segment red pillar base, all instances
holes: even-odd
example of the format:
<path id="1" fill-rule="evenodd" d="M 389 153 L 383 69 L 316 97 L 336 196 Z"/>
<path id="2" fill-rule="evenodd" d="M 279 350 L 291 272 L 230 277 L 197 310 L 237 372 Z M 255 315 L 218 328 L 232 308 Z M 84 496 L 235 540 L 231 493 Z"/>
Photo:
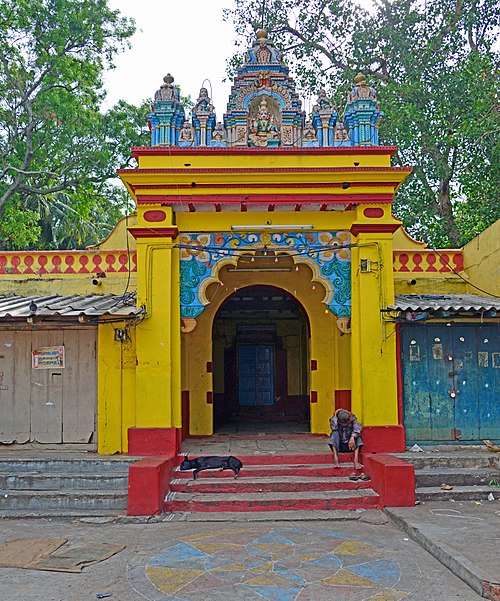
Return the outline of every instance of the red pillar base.
<path id="1" fill-rule="evenodd" d="M 371 478 L 372 488 L 380 495 L 383 507 L 411 507 L 415 505 L 415 488 L 414 465 L 399 458 L 388 455 L 380 454 L 363 454 L 363 459 L 365 471 Z"/>
<path id="2" fill-rule="evenodd" d="M 148 457 L 140 460 L 130 466 L 129 470 L 128 485 L 128 498 L 127 515 L 140 516 L 148 516 L 162 513 L 165 496 L 168 491 L 172 473 L 175 466 L 175 457 L 170 459 Z"/>
<path id="3" fill-rule="evenodd" d="M 174 457 L 181 451 L 181 429 L 175 428 L 144 428 L 132 427 L 128 429 L 128 455 L 137 456 L 163 456 Z"/>
<path id="4" fill-rule="evenodd" d="M 405 434 L 404 428 L 401 424 L 397 426 L 363 426 L 362 437 L 364 445 L 363 450 L 364 453 L 404 453 L 406 449 Z"/>

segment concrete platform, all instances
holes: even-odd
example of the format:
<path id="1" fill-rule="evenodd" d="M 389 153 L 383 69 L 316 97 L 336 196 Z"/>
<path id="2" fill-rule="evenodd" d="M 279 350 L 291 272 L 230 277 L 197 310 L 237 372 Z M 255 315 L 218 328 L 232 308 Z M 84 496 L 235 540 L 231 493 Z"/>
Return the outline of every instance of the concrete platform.
<path id="1" fill-rule="evenodd" d="M 384 511 L 413 539 L 479 594 L 488 599 L 500 600 L 500 488 L 494 501 L 488 501 L 486 495 L 482 501 L 453 502 L 449 501 L 424 503 L 414 508 L 388 508 Z"/>

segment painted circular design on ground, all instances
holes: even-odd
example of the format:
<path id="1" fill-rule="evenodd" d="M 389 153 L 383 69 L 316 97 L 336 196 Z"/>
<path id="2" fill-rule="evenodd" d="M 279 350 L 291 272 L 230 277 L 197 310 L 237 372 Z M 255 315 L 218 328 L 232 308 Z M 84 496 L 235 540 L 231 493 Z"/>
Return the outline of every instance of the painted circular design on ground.
<path id="1" fill-rule="evenodd" d="M 409 594 L 397 587 L 402 575 L 399 562 L 388 558 L 385 549 L 342 532 L 314 530 L 303 528 L 241 528 L 182 537 L 143 564 L 129 570 L 129 580 L 136 590 L 145 596 L 156 601 L 236 601 L 240 599 L 247 601 L 323 601 L 335 599 L 339 601 L 399 601 Z"/>

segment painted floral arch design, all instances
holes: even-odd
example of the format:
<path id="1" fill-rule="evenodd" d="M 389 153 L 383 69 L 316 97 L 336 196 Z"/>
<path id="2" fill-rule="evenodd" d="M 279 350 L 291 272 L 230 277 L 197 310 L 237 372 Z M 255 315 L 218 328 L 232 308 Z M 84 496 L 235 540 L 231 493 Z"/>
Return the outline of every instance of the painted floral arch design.
<path id="1" fill-rule="evenodd" d="M 264 250 L 271 252 L 285 252 L 291 256 L 295 264 L 307 264 L 313 272 L 312 281 L 321 283 L 327 292 L 323 301 L 331 312 L 338 317 L 349 317 L 351 302 L 351 268 L 350 235 L 348 231 L 333 232 L 227 233 L 181 233 L 179 244 L 180 252 L 180 297 L 182 318 L 197 318 L 209 303 L 206 293 L 209 284 L 220 281 L 218 275 L 222 267 L 229 265 L 236 266 L 241 255 Z"/>

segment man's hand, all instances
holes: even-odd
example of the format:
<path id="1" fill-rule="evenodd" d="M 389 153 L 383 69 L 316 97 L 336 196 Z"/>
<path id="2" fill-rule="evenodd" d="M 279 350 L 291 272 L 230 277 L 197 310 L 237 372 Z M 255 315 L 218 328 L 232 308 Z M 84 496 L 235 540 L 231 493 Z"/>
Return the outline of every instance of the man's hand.
<path id="1" fill-rule="evenodd" d="M 349 440 L 348 446 L 351 451 L 355 450 L 356 447 L 355 438 L 354 436 L 351 436 Z"/>

